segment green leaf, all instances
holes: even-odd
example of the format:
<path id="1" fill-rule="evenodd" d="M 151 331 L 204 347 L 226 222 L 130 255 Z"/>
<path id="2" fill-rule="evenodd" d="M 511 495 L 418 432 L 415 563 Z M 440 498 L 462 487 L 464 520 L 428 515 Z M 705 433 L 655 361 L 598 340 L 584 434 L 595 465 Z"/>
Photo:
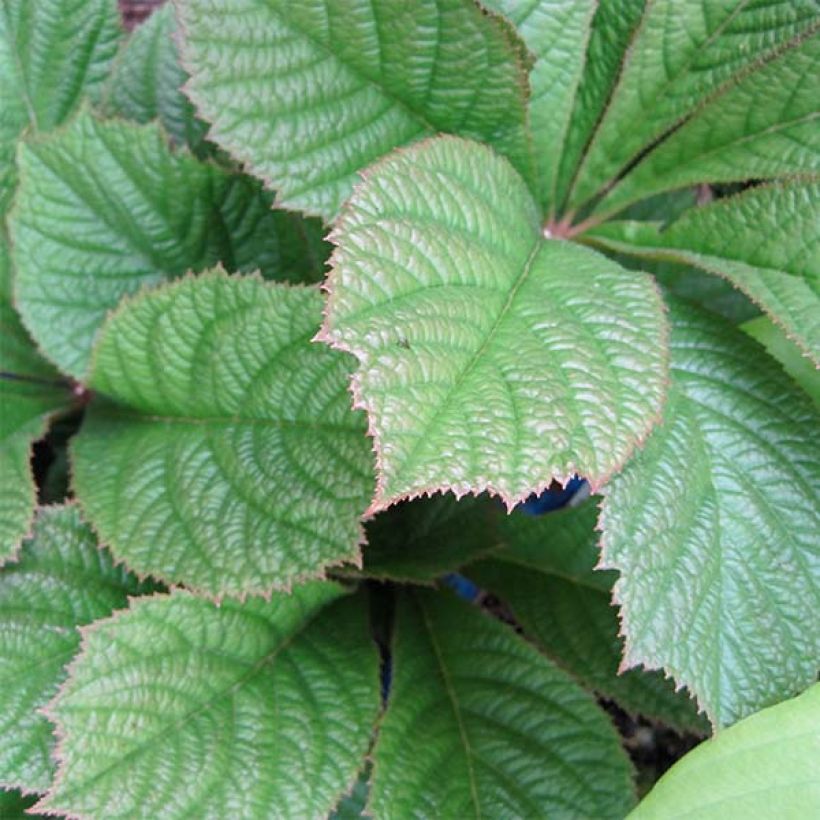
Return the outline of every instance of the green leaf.
<path id="1" fill-rule="evenodd" d="M 646 0 L 607 0 L 598 3 L 593 16 L 583 73 L 578 88 L 561 158 L 557 184 L 556 198 L 559 204 L 565 199 L 587 146 L 604 112 L 620 73 L 625 53 L 643 13 Z"/>
<path id="2" fill-rule="evenodd" d="M 257 278 L 232 278 L 219 271 L 177 282 L 127 301 L 105 324 L 95 350 L 90 385 L 99 393 L 73 446 L 74 491 L 90 520 L 117 557 L 133 568 L 174 583 L 181 582 L 212 595 L 258 593 L 288 587 L 300 578 L 320 576 L 326 566 L 358 560 L 363 531 L 359 520 L 372 492 L 372 458 L 361 414 L 351 412 L 348 391 L 349 359 L 311 342 L 319 323 L 323 299 L 318 289 L 266 283 Z"/>
<path id="3" fill-rule="evenodd" d="M 766 317 L 761 316 L 741 324 L 741 329 L 765 346 L 770 355 L 779 361 L 785 370 L 794 380 L 812 399 L 819 410 L 820 408 L 820 372 L 801 352 L 798 348 L 775 323 Z"/>
<path id="4" fill-rule="evenodd" d="M 363 817 L 366 804 L 369 792 L 369 782 L 367 776 L 362 774 L 356 782 L 351 792 L 341 800 L 330 815 L 329 820 L 352 820 Z"/>
<path id="5" fill-rule="evenodd" d="M 231 175 L 213 165 L 199 162 L 184 151 L 173 152 L 156 124 L 140 126 L 119 121 L 103 122 L 84 112 L 63 130 L 24 145 L 19 156 L 21 183 L 10 221 L 15 253 L 17 305 L 29 330 L 48 356 L 64 371 L 82 379 L 86 373 L 93 340 L 105 317 L 125 295 L 192 270 L 199 271 L 220 261 L 233 271 L 260 269 L 267 278 L 315 279 L 322 266 L 306 259 L 302 268 L 288 269 L 295 257 L 294 246 L 317 248 L 316 225 L 297 239 L 299 217 L 270 211 L 271 198 L 251 179 Z"/>
<path id="6" fill-rule="evenodd" d="M 51 757 L 54 743 L 51 725 L 39 711 L 56 692 L 65 675 L 64 669 L 80 646 L 80 635 L 77 628 L 126 605 L 128 596 L 142 591 L 137 580 L 120 567 L 115 567 L 108 552 L 99 548 L 91 530 L 81 521 L 75 506 L 41 508 L 38 513 L 32 539 L 27 542 L 18 561 L 0 570 L 0 735 L 0 783 L 42 792 L 50 783 L 54 767 Z"/>
<path id="7" fill-rule="evenodd" d="M 490 489 L 510 506 L 557 479 L 581 473 L 597 486 L 621 465 L 658 416 L 665 388 L 665 321 L 660 296 L 648 275 L 626 271 L 607 259 L 568 242 L 542 239 L 539 208 L 511 166 L 487 147 L 452 137 L 440 137 L 396 153 L 370 172 L 352 198 L 334 236 L 338 246 L 329 280 L 330 295 L 322 338 L 360 360 L 353 387 L 357 403 L 367 410 L 377 452 L 379 479 L 373 510 L 383 509 L 401 498 L 435 490 L 454 490 L 458 495 Z"/>
<path id="8" fill-rule="evenodd" d="M 618 675 L 622 649 L 616 610 L 611 604 L 611 588 L 617 574 L 593 570 L 598 560 L 597 505 L 590 501 L 576 508 L 537 517 L 514 513 L 501 522 L 499 541 L 505 545 L 489 558 L 465 568 L 464 573 L 482 587 L 493 592 L 509 606 L 516 620 L 546 654 L 585 685 L 604 696 L 615 700 L 630 713 L 660 720 L 679 729 L 707 733 L 708 725 L 696 712 L 693 702 L 682 693 L 676 695 L 672 682 L 658 674 L 633 669 Z"/>
<path id="9" fill-rule="evenodd" d="M 820 503 L 819 415 L 809 400 L 755 342 L 723 321 L 679 304 L 672 311 L 672 386 L 663 425 L 652 434 L 645 447 L 607 487 L 603 512 L 602 565 L 622 572 L 614 591 L 626 640 L 623 666 L 662 667 L 695 694 L 715 726 L 724 726 L 801 690 L 815 680 L 820 649 L 820 626 L 815 615 L 820 607 L 820 555 L 817 538 Z"/>
<path id="10" fill-rule="evenodd" d="M 539 201 L 545 210 L 554 213 L 559 205 L 556 190 L 558 173 L 562 155 L 560 150 L 569 129 L 575 94 L 583 73 L 585 52 L 589 36 L 591 19 L 597 3 L 592 0 L 492 0 L 483 4 L 504 15 L 514 23 L 524 42 L 536 59 L 530 74 L 531 96 L 529 108 L 536 162 L 539 175 Z"/>
<path id="11" fill-rule="evenodd" d="M 339 585 L 315 582 L 267 600 L 226 601 L 219 607 L 184 592 L 134 602 L 128 611 L 85 630 L 82 652 L 72 665 L 68 681 L 49 709 L 60 732 L 58 776 L 39 809 L 95 817 L 318 817 L 327 814 L 341 796 L 349 791 L 361 766 L 380 707 L 377 652 L 368 634 L 365 608 L 360 599 L 337 600 L 344 592 Z"/>
<path id="12" fill-rule="evenodd" d="M 467 497 L 456 501 L 450 494 L 431 498 L 403 502 L 377 516 L 366 525 L 367 545 L 363 551 L 363 575 L 374 578 L 416 583 L 430 583 L 443 574 L 455 570 L 498 546 L 496 522 L 500 511 L 496 503 L 485 497 Z"/>
<path id="13" fill-rule="evenodd" d="M 728 817 L 742 817 L 751 820 L 769 820 L 773 818 L 799 820 L 820 815 L 820 779 L 817 775 L 820 756 L 820 685 L 815 685 L 799 697 L 754 714 L 691 751 L 666 774 L 630 816 L 630 820 L 667 820 L 696 817 L 700 820 L 723 820 Z"/>
<path id="14" fill-rule="evenodd" d="M 7 209 L 15 184 L 14 154 L 17 141 L 25 130 L 48 131 L 67 119 L 84 95 L 98 95 L 116 52 L 120 35 L 119 15 L 116 0 L 4 0 L 0 10 L 0 161 L 0 214 Z"/>
<path id="15" fill-rule="evenodd" d="M 802 349 L 820 364 L 820 232 L 815 228 L 820 220 L 820 180 L 794 180 L 782 183 L 755 187 L 737 196 L 719 200 L 709 205 L 690 210 L 664 231 L 654 224 L 611 222 L 584 235 L 588 241 L 614 250 L 692 265 L 728 279 L 771 316 Z"/>
<path id="16" fill-rule="evenodd" d="M 30 532 L 36 501 L 36 490 L 30 462 L 32 444 L 45 433 L 49 417 L 70 403 L 71 398 L 67 383 L 62 382 L 60 375 L 38 355 L 10 302 L 10 284 L 11 272 L 4 231 L 0 225 L 0 475 L 2 479 L 2 492 L 0 496 L 0 565 L 15 555 L 25 535 Z"/>
<path id="17" fill-rule="evenodd" d="M 38 797 L 36 794 L 28 795 L 24 795 L 18 791 L 14 790 L 0 790 L 0 816 L 5 820 L 43 820 L 47 815 L 32 814 L 27 811 L 37 802 Z"/>
<path id="18" fill-rule="evenodd" d="M 229 3 L 190 0 L 175 4 L 182 29 L 182 60 L 192 76 L 186 89 L 211 128 L 209 137 L 277 189 L 280 204 L 332 219 L 353 188 L 357 172 L 396 147 L 439 132 L 457 133 L 490 143 L 507 156 L 529 181 L 532 177 L 532 156 L 525 125 L 528 57 L 510 24 L 485 12 L 472 0 L 329 0 L 298 4 L 281 0 L 233 0 Z"/>
<path id="19" fill-rule="evenodd" d="M 796 46 L 805 34 L 818 28 L 816 0 L 711 0 L 707 3 L 658 0 L 649 4 L 625 58 L 618 83 L 576 178 L 570 202 L 577 207 L 585 202 L 620 173 L 646 148 L 697 109 L 712 96 L 766 63 L 784 49 Z"/>
<path id="20" fill-rule="evenodd" d="M 783 53 L 715 98 L 651 153 L 614 188 L 594 210 L 599 214 L 612 214 L 641 198 L 672 189 L 703 182 L 730 182 L 758 178 L 773 178 L 820 170 L 820 127 L 815 80 L 820 59 L 820 37 L 814 36 Z"/>
<path id="21" fill-rule="evenodd" d="M 180 64 L 174 38 L 177 30 L 173 7 L 168 3 L 154 11 L 147 20 L 134 31 L 120 53 L 105 93 L 105 108 L 107 112 L 142 123 L 158 118 L 172 139 L 180 145 L 187 145 L 195 152 L 208 152 L 204 137 L 208 126 L 196 117 L 192 103 L 184 95 L 181 89 L 188 77 Z"/>
<path id="22" fill-rule="evenodd" d="M 401 593 L 397 605 L 391 694 L 374 750 L 370 808 L 378 818 L 433 817 L 623 817 L 634 801 L 630 780 L 630 766 L 611 724 L 589 695 L 507 627 L 454 597 L 426 591 Z"/>

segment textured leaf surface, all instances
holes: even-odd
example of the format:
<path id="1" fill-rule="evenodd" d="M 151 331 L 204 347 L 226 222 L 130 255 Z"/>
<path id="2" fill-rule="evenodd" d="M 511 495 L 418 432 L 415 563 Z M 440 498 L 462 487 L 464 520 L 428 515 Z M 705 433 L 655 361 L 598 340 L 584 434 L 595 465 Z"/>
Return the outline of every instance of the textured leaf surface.
<path id="1" fill-rule="evenodd" d="M 95 401 L 73 448 L 75 492 L 95 527 L 117 556 L 139 571 L 204 590 L 213 595 L 258 592 L 290 586 L 298 577 L 320 575 L 326 565 L 358 560 L 362 532 L 359 519 L 372 493 L 372 461 L 362 416 L 351 411 L 347 383 L 350 363 L 347 358 L 310 341 L 319 324 L 322 300 L 318 289 L 266 283 L 256 278 L 232 278 L 218 272 L 182 280 L 127 302 L 105 325 L 95 355 L 90 385 L 109 400 Z"/>
<path id="2" fill-rule="evenodd" d="M 633 801 L 629 763 L 607 718 L 583 690 L 504 625 L 449 595 L 421 591 L 401 594 L 397 606 L 393 658 L 394 670 L 390 699 L 373 755 L 374 764 L 370 808 L 378 818 L 433 817 L 623 817 Z"/>
<path id="3" fill-rule="evenodd" d="M 692 731 L 707 732 L 709 724 L 697 714 L 693 701 L 681 693 L 675 694 L 673 683 L 659 673 L 631 670 L 618 675 L 623 642 L 618 636 L 617 610 L 611 605 L 611 587 L 617 576 L 611 572 L 593 571 L 598 560 L 597 505 L 590 501 L 579 507 L 536 517 L 516 513 L 499 520 L 499 543 L 503 545 L 492 557 L 464 569 L 464 573 L 484 588 L 493 592 L 509 606 L 516 620 L 545 653 L 585 685 L 604 696 L 615 700 L 630 713 L 661 720 L 667 724 Z"/>
<path id="4" fill-rule="evenodd" d="M 509 24 L 482 11 L 472 0 L 309 0 L 295 4 L 284 0 L 188 0 L 176 4 L 183 31 L 183 59 L 193 78 L 186 87 L 203 117 L 213 124 L 208 136 L 276 187 L 282 204 L 332 219 L 351 191 L 358 171 L 398 146 L 438 132 L 457 133 L 490 143 L 510 158 L 522 173 L 531 177 L 531 151 L 525 131 L 526 63 L 523 47 Z"/>
<path id="5" fill-rule="evenodd" d="M 457 501 L 450 495 L 437 495 L 431 498 L 404 502 L 376 516 L 366 527 L 367 545 L 363 551 L 363 573 L 369 577 L 428 584 L 445 573 L 453 571 L 498 546 L 496 522 L 502 512 L 498 503 L 485 497 L 467 497 Z"/>
<path id="6" fill-rule="evenodd" d="M 603 225 L 586 235 L 593 242 L 616 250 L 694 265 L 730 280 L 771 316 L 801 348 L 820 365 L 820 230 L 820 181 L 796 181 L 753 188 L 739 195 L 690 211 L 664 231 L 656 225 L 614 222 Z"/>
<path id="7" fill-rule="evenodd" d="M 243 604 L 227 601 L 219 607 L 183 592 L 135 602 L 129 610 L 86 631 L 82 651 L 71 668 L 69 680 L 50 708 L 60 730 L 58 777 L 43 807 L 92 817 L 213 818 L 236 817 L 323 817 L 353 784 L 367 748 L 379 707 L 377 654 L 367 632 L 366 610 L 356 598 L 334 602 L 344 591 L 335 584 L 313 583 L 268 600 L 252 599 Z"/>
<path id="8" fill-rule="evenodd" d="M 0 163 L 0 214 L 7 209 L 15 183 L 14 153 L 16 142 L 24 130 L 47 131 L 64 121 L 77 106 L 83 95 L 97 96 L 117 49 L 120 31 L 116 0 L 4 0 L 0 12 Z"/>
<path id="9" fill-rule="evenodd" d="M 172 152 L 157 125 L 138 126 L 118 121 L 103 122 L 85 112 L 62 131 L 25 145 L 19 156 L 21 172 L 20 190 L 10 219 L 15 251 L 17 303 L 27 327 L 49 357 L 65 371 L 79 378 L 85 377 L 93 339 L 107 313 L 115 307 L 123 296 L 190 270 L 201 270 L 221 260 L 232 272 L 260 269 L 267 278 L 315 278 L 316 267 L 288 269 L 284 263 L 293 261 L 290 232 L 298 230 L 298 218 L 270 211 L 270 197 L 252 180 L 231 175 L 184 152 Z M 315 225 L 303 241 L 316 248 Z"/>
<path id="10" fill-rule="evenodd" d="M 662 191 L 703 182 L 727 182 L 779 177 L 820 170 L 820 120 L 815 82 L 820 64 L 820 36 L 815 35 L 748 76 L 712 101 L 672 135 L 626 176 L 596 208 L 596 213 L 613 213 L 640 198 Z"/>
<path id="11" fill-rule="evenodd" d="M 770 355 L 779 361 L 785 370 L 812 399 L 820 410 L 820 372 L 793 342 L 789 340 L 781 328 L 764 315 L 743 323 L 741 328 L 753 338 L 765 346 Z"/>
<path id="12" fill-rule="evenodd" d="M 177 144 L 188 145 L 193 151 L 206 151 L 204 141 L 207 125 L 196 118 L 193 106 L 181 90 L 188 77 L 180 64 L 176 46 L 173 39 L 176 35 L 176 21 L 171 3 L 167 3 L 152 13 L 148 19 L 133 32 L 118 58 L 105 93 L 106 111 L 142 123 L 158 118 L 167 132 Z"/>
<path id="13" fill-rule="evenodd" d="M 14 555 L 25 535 L 29 532 L 36 502 L 36 490 L 30 464 L 31 444 L 45 432 L 48 416 L 68 404 L 70 396 L 58 373 L 38 355 L 10 302 L 10 264 L 4 230 L 0 225 L 0 475 L 3 481 L 0 496 L 0 564 Z"/>
<path id="14" fill-rule="evenodd" d="M 138 581 L 121 568 L 114 567 L 110 555 L 98 547 L 95 538 L 73 506 L 42 508 L 38 513 L 33 538 L 26 543 L 18 561 L 0 569 L 0 783 L 40 791 L 46 790 L 55 768 L 51 758 L 54 741 L 52 727 L 39 711 L 56 692 L 65 675 L 65 668 L 80 646 L 80 635 L 76 627 L 108 615 L 116 608 L 126 606 L 128 595 L 140 592 Z"/>
<path id="15" fill-rule="evenodd" d="M 624 270 L 607 259 L 568 242 L 542 239 L 539 208 L 511 166 L 482 145 L 444 136 L 396 153 L 377 167 L 355 193 L 336 232 L 327 315 L 321 338 L 356 355 L 360 364 L 353 383 L 357 402 L 367 410 L 378 456 L 379 482 L 373 509 L 381 509 L 404 496 L 446 488 L 461 494 L 489 489 L 511 505 L 535 491 L 579 472 L 597 485 L 616 469 L 650 428 L 661 407 L 665 378 L 665 322 L 659 295 L 648 276 Z"/>
<path id="16" fill-rule="evenodd" d="M 761 347 L 723 321 L 678 305 L 673 312 L 672 351 L 672 388 L 662 426 L 655 431 L 644 448 L 608 486 L 603 513 L 603 564 L 622 573 L 614 589 L 626 638 L 624 666 L 664 667 L 679 683 L 689 687 L 716 726 L 726 725 L 801 690 L 815 680 L 820 649 L 820 626 L 815 615 L 820 607 L 820 552 L 817 535 L 820 519 L 820 463 L 817 452 L 820 418 L 811 403 Z"/>
<path id="17" fill-rule="evenodd" d="M 577 177 L 571 201 L 576 206 L 586 201 L 627 166 L 641 151 L 696 109 L 708 98 L 797 41 L 818 26 L 818 8 L 816 0 L 712 0 L 708 2 L 681 2 L 677 0 L 658 0 L 648 5 L 626 57 L 619 81 Z"/>
<path id="18" fill-rule="evenodd" d="M 514 23 L 523 40 L 536 59 L 530 74 L 531 95 L 529 107 L 534 149 L 539 178 L 539 201 L 546 210 L 554 213 L 557 207 L 556 190 L 558 171 L 562 156 L 561 149 L 568 131 L 576 92 L 584 67 L 584 60 L 592 15 L 596 8 L 593 0 L 493 0 L 483 5 L 503 14 Z"/>
<path id="19" fill-rule="evenodd" d="M 728 817 L 743 817 L 752 820 L 768 820 L 773 817 L 795 820 L 817 816 L 820 810 L 820 686 L 815 685 L 801 696 L 753 715 L 691 751 L 664 776 L 630 816 L 632 820 L 672 820 L 676 818 L 698 818 L 702 820 L 723 820 Z"/>

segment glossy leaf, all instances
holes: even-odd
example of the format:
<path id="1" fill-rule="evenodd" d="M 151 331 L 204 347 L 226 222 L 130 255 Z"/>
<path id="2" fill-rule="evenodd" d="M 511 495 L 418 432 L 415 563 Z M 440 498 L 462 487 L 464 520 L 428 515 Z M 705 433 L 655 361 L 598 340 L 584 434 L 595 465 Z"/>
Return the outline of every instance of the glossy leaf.
<path id="1" fill-rule="evenodd" d="M 612 726 L 588 694 L 506 626 L 451 596 L 433 592 L 402 592 L 397 603 L 391 695 L 374 750 L 370 810 L 374 816 L 385 819 L 410 817 L 623 817 L 633 802 L 629 764 Z"/>
<path id="2" fill-rule="evenodd" d="M 774 817 L 799 819 L 817 816 L 820 811 L 820 779 L 817 774 L 820 757 L 820 685 L 816 684 L 801 696 L 754 714 L 691 751 L 668 772 L 630 816 L 630 820 L 672 820 L 685 817 L 696 817 L 700 820 L 723 820 L 728 817 L 743 817 L 749 820 L 767 820 Z"/>
<path id="3" fill-rule="evenodd" d="M 120 33 L 119 18 L 116 0 L 4 0 L 0 12 L 0 163 L 0 214 L 7 210 L 15 184 L 14 148 L 23 131 L 48 131 L 67 119 L 76 108 L 84 95 L 97 96 L 117 50 Z"/>
<path id="4" fill-rule="evenodd" d="M 532 155 L 525 128 L 527 56 L 511 25 L 483 11 L 473 0 L 354 0 L 309 0 L 297 4 L 280 0 L 188 0 L 175 4 L 182 26 L 183 60 L 192 77 L 186 88 L 202 116 L 211 123 L 209 137 L 277 189 L 281 204 L 332 219 L 351 191 L 358 171 L 396 147 L 438 132 L 457 133 L 490 143 L 507 155 L 521 172 L 531 179 Z"/>
<path id="5" fill-rule="evenodd" d="M 820 432 L 820 416 L 809 400 L 755 342 L 723 321 L 678 304 L 673 311 L 672 352 L 672 389 L 661 427 L 654 432 L 644 448 L 608 486 L 603 511 L 603 565 L 621 571 L 613 596 L 620 605 L 625 639 L 624 668 L 640 664 L 669 671 L 678 683 L 689 687 L 716 726 L 724 726 L 803 689 L 815 680 L 820 649 L 820 626 L 815 616 L 820 606 L 820 552 L 818 546 L 820 467 L 816 446 Z"/>
<path id="6" fill-rule="evenodd" d="M 621 181 L 596 208 L 596 213 L 614 213 L 638 199 L 663 191 L 704 182 L 729 182 L 760 178 L 773 178 L 820 171 L 820 126 L 815 81 L 820 63 L 820 36 L 814 35 L 747 76 L 714 99 L 667 139 Z"/>
<path id="7" fill-rule="evenodd" d="M 789 375 L 812 399 L 820 410 L 820 372 L 792 341 L 788 339 L 782 329 L 764 315 L 743 323 L 741 327 L 745 332 L 765 346 L 770 355 L 777 359 Z"/>
<path id="8" fill-rule="evenodd" d="M 577 207 L 617 177 L 637 156 L 716 93 L 763 65 L 782 50 L 797 45 L 803 36 L 817 28 L 817 5 L 813 0 L 712 0 L 708 3 L 657 0 L 649 3 L 626 56 L 617 86 L 586 154 L 572 192 L 571 204 Z"/>
<path id="9" fill-rule="evenodd" d="M 75 506 L 40 508 L 32 539 L 26 543 L 18 560 L 0 570 L 0 735 L 0 783 L 42 792 L 50 783 L 54 768 L 52 757 L 54 742 L 52 727 L 39 711 L 56 692 L 65 675 L 65 668 L 80 646 L 80 635 L 77 628 L 127 605 L 127 596 L 140 592 L 138 581 L 121 567 L 115 567 L 108 552 L 99 548 L 91 530 L 81 521 Z"/>
<path id="10" fill-rule="evenodd" d="M 191 270 L 199 271 L 219 261 L 237 272 L 259 269 L 268 278 L 316 279 L 322 264 L 288 268 L 295 256 L 288 243 L 294 243 L 293 232 L 298 231 L 298 217 L 270 211 L 271 198 L 251 179 L 232 176 L 213 165 L 199 162 L 184 151 L 173 152 L 156 124 L 138 126 L 119 121 L 105 122 L 84 113 L 61 131 L 25 145 L 20 155 L 20 188 L 10 222 L 15 252 L 17 305 L 29 330 L 47 355 L 66 373 L 84 378 L 94 338 L 105 317 L 124 296 Z M 319 237 L 303 235 L 294 244 L 316 247 Z"/>
<path id="11" fill-rule="evenodd" d="M 90 384 L 99 394 L 73 447 L 74 488 L 85 511 L 106 544 L 133 569 L 173 582 L 181 582 L 212 595 L 258 593 L 289 587 L 300 578 L 321 576 L 326 566 L 358 560 L 362 531 L 359 519 L 372 493 L 372 462 L 362 416 L 350 411 L 347 358 L 310 341 L 319 324 L 322 299 L 317 288 L 298 288 L 215 272 L 175 283 L 126 302 L 106 323 L 95 351 Z"/>
<path id="12" fill-rule="evenodd" d="M 3 481 L 0 496 L 0 565 L 16 554 L 22 540 L 30 530 L 36 502 L 36 491 L 30 463 L 32 443 L 44 434 L 49 416 L 71 403 L 69 386 L 63 382 L 59 374 L 38 355 L 11 304 L 10 297 L 10 264 L 4 231 L 0 226 L 0 475 Z"/>
<path id="13" fill-rule="evenodd" d="M 460 494 L 490 490 L 511 506 L 535 491 L 578 472 L 597 486 L 622 464 L 659 415 L 665 384 L 665 322 L 660 298 L 649 276 L 624 270 L 604 257 L 568 242 L 542 239 L 539 208 L 511 166 L 482 145 L 443 136 L 396 153 L 373 170 L 354 195 L 333 237 L 338 245 L 328 283 L 330 294 L 321 338 L 357 356 L 359 363 L 353 386 L 356 402 L 367 410 L 377 453 L 379 480 L 373 510 L 383 509 L 402 498 L 441 489 Z"/>
<path id="14" fill-rule="evenodd" d="M 675 693 L 674 684 L 659 673 L 633 669 L 618 675 L 623 643 L 618 634 L 617 610 L 611 605 L 611 587 L 618 575 L 611 572 L 593 571 L 598 560 L 597 504 L 591 501 L 580 506 L 537 517 L 514 513 L 499 522 L 499 543 L 503 545 L 490 557 L 464 569 L 464 573 L 483 588 L 496 594 L 510 609 L 516 621 L 547 655 L 586 686 L 615 701 L 630 713 L 660 720 L 669 725 L 690 731 L 708 732 L 708 723 L 697 714 L 693 701 L 684 693 Z"/>
<path id="15" fill-rule="evenodd" d="M 557 177 L 562 156 L 561 149 L 569 129 L 576 91 L 582 75 L 591 20 L 596 4 L 593 0 L 493 0 L 485 6 L 503 14 L 513 22 L 535 60 L 530 76 L 531 93 L 529 107 L 534 149 L 539 177 L 538 198 L 543 208 L 553 214 L 557 209 Z"/>
<path id="16" fill-rule="evenodd" d="M 206 152 L 205 135 L 207 125 L 196 118 L 193 105 L 181 91 L 188 76 L 181 67 L 174 39 L 176 35 L 176 21 L 172 5 L 167 3 L 154 11 L 131 35 L 118 58 L 105 93 L 106 111 L 141 123 L 159 119 L 166 131 L 177 144 L 189 146 L 193 151 Z"/>
<path id="17" fill-rule="evenodd" d="M 820 220 L 820 181 L 794 181 L 753 188 L 737 196 L 716 201 L 710 205 L 691 210 L 664 231 L 656 225 L 614 222 L 602 226 L 587 234 L 589 241 L 620 251 L 693 265 L 728 279 L 768 313 L 816 363 L 820 363 L 820 232 L 815 228 Z"/>
<path id="18" fill-rule="evenodd" d="M 268 600 L 226 601 L 220 607 L 183 592 L 134 602 L 130 610 L 85 630 L 82 652 L 72 665 L 69 680 L 49 709 L 60 731 L 58 776 L 39 809 L 94 817 L 139 816 L 158 818 L 288 817 L 297 818 L 325 816 L 356 779 L 379 709 L 377 652 L 368 635 L 365 609 L 357 599 L 338 600 L 344 590 L 335 584 L 314 582 Z"/>

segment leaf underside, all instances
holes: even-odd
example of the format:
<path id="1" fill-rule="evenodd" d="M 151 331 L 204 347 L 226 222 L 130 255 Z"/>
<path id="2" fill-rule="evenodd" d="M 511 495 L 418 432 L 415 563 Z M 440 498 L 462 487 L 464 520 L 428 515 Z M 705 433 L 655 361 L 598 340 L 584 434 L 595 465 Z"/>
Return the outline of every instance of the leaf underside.
<path id="1" fill-rule="evenodd" d="M 379 480 L 373 510 L 383 509 L 399 499 L 437 490 L 452 490 L 459 494 L 491 490 L 511 506 L 552 482 L 580 473 L 597 485 L 619 468 L 658 417 L 664 392 L 666 365 L 665 322 L 660 296 L 648 275 L 629 271 L 575 244 L 541 238 L 539 209 L 516 172 L 488 148 L 453 137 L 440 137 L 396 153 L 371 170 L 353 196 L 332 238 L 339 244 L 332 260 L 326 320 L 320 338 L 355 355 L 360 363 L 352 384 L 357 404 L 367 410 L 377 453 Z"/>
<path id="2" fill-rule="evenodd" d="M 815 615 L 820 607 L 820 551 L 818 547 L 820 468 L 816 445 L 820 432 L 820 417 L 810 401 L 756 343 L 723 321 L 678 304 L 673 309 L 672 352 L 672 389 L 663 425 L 654 432 L 644 448 L 608 486 L 603 509 L 603 565 L 621 571 L 615 590 L 626 638 L 624 666 L 664 667 L 679 683 L 689 687 L 716 726 L 724 726 L 801 690 L 815 680 L 820 649 L 820 629 Z"/>
<path id="3" fill-rule="evenodd" d="M 320 576 L 328 565 L 357 560 L 362 534 L 359 520 L 372 493 L 372 460 L 361 415 L 350 410 L 347 357 L 310 342 L 319 324 L 322 300 L 318 289 L 263 282 L 259 277 L 230 277 L 218 271 L 184 279 L 126 302 L 106 323 L 95 351 L 90 384 L 98 394 L 72 447 L 75 492 L 91 522 L 116 555 L 134 569 L 214 595 L 257 593 L 288 587 L 300 578 Z"/>
<path id="4" fill-rule="evenodd" d="M 344 589 L 334 584 L 315 582 L 274 598 L 224 602 L 220 607 L 183 592 L 136 601 L 129 610 L 85 630 L 82 650 L 50 711 L 59 728 L 59 769 L 53 787 L 37 808 L 96 817 L 209 818 L 242 817 L 304 818 L 324 816 L 351 786 L 360 767 L 379 708 L 377 654 L 367 633 L 366 610 L 360 599 L 339 599 Z"/>

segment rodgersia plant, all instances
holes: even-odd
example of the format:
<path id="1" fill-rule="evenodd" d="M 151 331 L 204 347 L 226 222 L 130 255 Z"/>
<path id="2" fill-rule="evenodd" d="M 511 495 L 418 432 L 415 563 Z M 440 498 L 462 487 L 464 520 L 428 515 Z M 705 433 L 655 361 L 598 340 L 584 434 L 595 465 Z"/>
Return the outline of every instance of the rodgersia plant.
<path id="1" fill-rule="evenodd" d="M 362 0 L 176 0 L 125 39 L 114 0 L 4 0 L 0 14 L 0 283 L 2 419 L 0 423 L 0 784 L 38 797 L 1 796 L 3 817 L 26 808 L 73 817 L 319 817 L 365 813 L 378 818 L 624 817 L 636 804 L 633 768 L 598 697 L 671 727 L 716 736 L 685 757 L 636 808 L 634 816 L 815 816 L 820 808 L 820 616 L 818 363 L 820 359 L 820 136 L 817 101 L 820 13 L 815 0 Z M 563 512 L 531 517 L 518 504 L 579 474 L 597 497 Z M 448 591 L 441 579 L 456 570 L 501 600 L 514 627 Z"/>

